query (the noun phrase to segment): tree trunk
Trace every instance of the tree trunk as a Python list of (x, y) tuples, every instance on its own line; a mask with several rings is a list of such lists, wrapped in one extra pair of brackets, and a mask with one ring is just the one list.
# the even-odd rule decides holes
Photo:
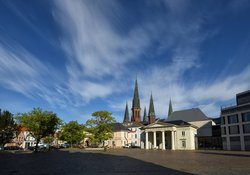
[(40, 141), (40, 139), (37, 139), (37, 140), (34, 152), (36, 153), (38, 149), (38, 144)]

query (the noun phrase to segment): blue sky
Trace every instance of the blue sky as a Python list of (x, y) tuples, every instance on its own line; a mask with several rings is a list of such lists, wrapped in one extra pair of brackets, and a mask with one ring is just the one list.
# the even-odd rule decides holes
[(221, 107), (235, 103), (235, 94), (250, 89), (250, 1), (244, 0), (227, 0), (223, 1), (211, 0), (204, 1), (174, 0), (138, 0), (134, 1), (90, 0), (86, 1), (74, 0), (39, 0), (13, 1), (0, 0), (0, 109), (9, 110), (13, 113), (30, 111), (34, 106), (53, 111), (65, 121), (77, 120), (82, 123), (89, 119), (92, 112), (99, 110), (109, 110), (118, 121), (122, 121), (127, 100), (130, 109), (133, 95), (134, 82), (137, 76), (142, 109), (149, 106), (149, 99), (152, 91), (154, 99), (156, 115), (162, 119), (167, 115), (169, 99), (171, 98), (174, 110), (200, 107), (208, 117), (219, 117)]

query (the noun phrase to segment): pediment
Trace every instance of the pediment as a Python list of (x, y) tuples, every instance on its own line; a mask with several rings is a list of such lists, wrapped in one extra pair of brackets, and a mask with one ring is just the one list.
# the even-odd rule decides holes
[(170, 127), (175, 126), (173, 124), (160, 122), (157, 122), (153, 123), (144, 127), (145, 128), (159, 128), (169, 126)]

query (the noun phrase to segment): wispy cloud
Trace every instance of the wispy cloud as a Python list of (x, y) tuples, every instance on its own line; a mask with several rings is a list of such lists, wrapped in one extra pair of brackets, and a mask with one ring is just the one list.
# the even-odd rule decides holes
[[(209, 38), (214, 36), (217, 33), (218, 29), (214, 28), (212, 31), (204, 30), (203, 25), (207, 19), (204, 14), (198, 14), (190, 20), (185, 19), (191, 16), (186, 15), (187, 10), (189, 9), (188, 4), (183, 3), (180, 5), (178, 1), (164, 1), (166, 8), (171, 9), (167, 16), (162, 18), (171, 23), (170, 27), (165, 28), (167, 34), (166, 38), (162, 32), (163, 37), (158, 38), (162, 45), (160, 49), (167, 50), (171, 53), (170, 62), (160, 65), (151, 65), (149, 69), (138, 74), (140, 94), (141, 98), (141, 106), (143, 109), (145, 105), (148, 109), (150, 93), (152, 92), (154, 97), (156, 113), (157, 113), (158, 117), (166, 117), (167, 115), (169, 99), (172, 99), (174, 110), (199, 107), (209, 116), (219, 116), (220, 111), (220, 107), (229, 101), (234, 99), (236, 93), (249, 89), (250, 87), (248, 82), (250, 78), (250, 73), (249, 66), (238, 74), (219, 76), (210, 82), (204, 79), (198, 79), (194, 82), (193, 80), (190, 81), (184, 77), (187, 73), (194, 70), (202, 69), (202, 61), (200, 58), (200, 45)], [(124, 100), (118, 105), (114, 105), (119, 109), (124, 110), (125, 102)], [(167, 37), (170, 41), (164, 42)], [(154, 4), (155, 5), (159, 5), (158, 3)]]
[(100, 1), (90, 2), (92, 1), (75, 1), (71, 2), (67, 1), (55, 1), (56, 8), (54, 12), (55, 20), (61, 25), (65, 35), (62, 38), (62, 45), (68, 56), (68, 62), (67, 69), (69, 76), (69, 82), (71, 90), (87, 101), (99, 97), (104, 97), (112, 93), (119, 92), (123, 89), (120, 83), (120, 78), (128, 72), (129, 62), (138, 58), (137, 56), (142, 53), (145, 48), (149, 45), (150, 37), (143, 28), (135, 28), (128, 33), (128, 35), (124, 36), (117, 32), (109, 19), (107, 19), (107, 13), (103, 12), (110, 12), (109, 7), (119, 8), (119, 4), (113, 1), (104, 4)]
[[(11, 43), (11, 45), (4, 43), (6, 44), (0, 43), (0, 72), (1, 86), (14, 91), (18, 92), (23, 95), (34, 100), (38, 98), (47, 101), (50, 105), (55, 106), (66, 106), (71, 103), (72, 100), (70, 102), (68, 95), (69, 92), (66, 90), (68, 93), (61, 93), (62, 89), (65, 85), (63, 79), (55, 69), (48, 64), (42, 62), (37, 58), (29, 52), (20, 46), (16, 43)], [(73, 97), (71, 99), (74, 99), (74, 95)], [(72, 106), (74, 104), (72, 101)], [(58, 90), (61, 89), (61, 91)]]
[(49, 72), (46, 68), (41, 62), (36, 59), (28, 52), (22, 48), (18, 47), (19, 48), (15, 47), (10, 48), (0, 45), (0, 68), (1, 84), (5, 86), (6, 87), (24, 94), (28, 96), (32, 96), (32, 88), (36, 88), (39, 87), (39, 82), (37, 82), (37, 77), (42, 77), (44, 72)]
[[(148, 109), (150, 93), (153, 93), (156, 112), (159, 117), (167, 116), (168, 104), (170, 97), (175, 110), (196, 107), (200, 107), (209, 115), (218, 115), (220, 105), (224, 102), (233, 99), (236, 93), (250, 88), (248, 83), (250, 72), (250, 67), (244, 68), (242, 72), (228, 75), (221, 70), (222, 74), (207, 80), (201, 77), (197, 80), (189, 79), (186, 75), (203, 69), (203, 61), (201, 57), (201, 46), (208, 39), (212, 37), (220, 30), (215, 27), (206, 29), (206, 25), (216, 13), (201, 7), (196, 12), (190, 1), (172, 0), (147, 1), (139, 13), (140, 17), (136, 16), (129, 17), (125, 7), (118, 1), (82, 1), (54, 0), (52, 7), (53, 19), (61, 30), (58, 35), (60, 39), (60, 46), (66, 56), (66, 64), (60, 66), (65, 66), (65, 72), (49, 64), (33, 54), (16, 43), (8, 44), (0, 44), (0, 70), (1, 86), (16, 91), (34, 99), (39, 98), (45, 100), (52, 106), (58, 106), (71, 109), (86, 106), (96, 99), (103, 100), (106, 106), (117, 113), (123, 113), (126, 100), (131, 108), (134, 78), (138, 78), (141, 101), (141, 107)], [(15, 6), (10, 6), (17, 16), (33, 31), (47, 42), (51, 42), (50, 38), (43, 34), (41, 30)], [(236, 3), (237, 9), (242, 8), (242, 4), (231, 0), (229, 4)], [(84, 115), (88, 109), (83, 108)], [(123, 115), (115, 116), (122, 119)]]
[(97, 79), (106, 76), (115, 75), (120, 72), (117, 67), (123, 68), (123, 65), (136, 56), (139, 51), (147, 45), (146, 36), (143, 36), (143, 31), (133, 30), (128, 36), (124, 37), (120, 36), (112, 27), (112, 23), (105, 17), (100, 8), (102, 3), (98, 1), (94, 3), (90, 1), (76, 1), (72, 2), (66, 1), (56, 1), (55, 19), (61, 24), (65, 33), (65, 37), (62, 38), (62, 44), (67, 52), (69, 53), (70, 60), (79, 65), (78, 70), (85, 76)]

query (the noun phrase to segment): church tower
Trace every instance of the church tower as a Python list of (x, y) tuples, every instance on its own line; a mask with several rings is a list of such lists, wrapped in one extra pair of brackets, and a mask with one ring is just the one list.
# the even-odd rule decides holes
[(155, 121), (155, 113), (153, 99), (152, 94), (151, 92), (150, 103), (149, 107), (148, 120), (149, 124), (156, 122)]
[(141, 110), (140, 106), (140, 102), (138, 88), (137, 80), (136, 78), (135, 84), (134, 95), (132, 105), (132, 113), (131, 122), (135, 122), (137, 123), (141, 122), (140, 110)]
[(126, 106), (125, 110), (123, 123), (126, 124), (130, 123), (129, 122), (129, 116), (128, 105), (126, 102)]
[(170, 98), (169, 105), (168, 115), (167, 117), (168, 119), (173, 112), (172, 103)]
[(143, 122), (147, 122), (147, 117), (146, 110), (146, 106), (144, 109)]

